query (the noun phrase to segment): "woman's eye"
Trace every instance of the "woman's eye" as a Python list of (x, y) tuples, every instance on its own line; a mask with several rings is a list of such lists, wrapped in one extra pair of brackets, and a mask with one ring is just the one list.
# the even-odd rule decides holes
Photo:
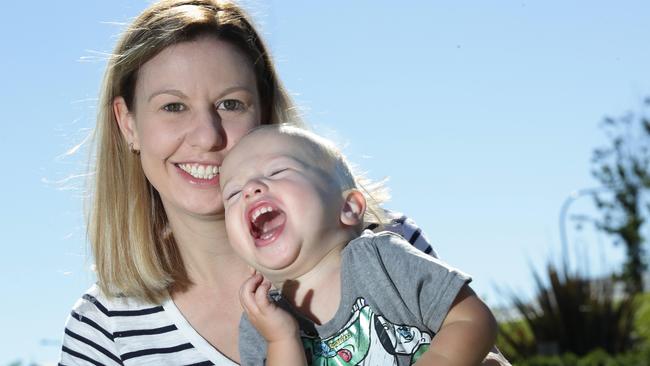
[(185, 106), (183, 104), (179, 103), (170, 103), (165, 105), (164, 105), (162, 109), (168, 112), (177, 113), (185, 110)]
[(217, 110), (234, 111), (239, 111), (244, 109), (244, 105), (241, 101), (234, 99), (228, 99), (220, 102), (217, 106)]

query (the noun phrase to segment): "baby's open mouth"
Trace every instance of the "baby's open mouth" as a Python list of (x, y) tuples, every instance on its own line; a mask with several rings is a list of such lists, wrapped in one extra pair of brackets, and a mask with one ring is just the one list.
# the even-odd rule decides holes
[(255, 239), (258, 240), (266, 241), (274, 237), (284, 225), (286, 221), (286, 216), (284, 212), (278, 208), (268, 204), (264, 204), (258, 206), (249, 213), (249, 224), (251, 236)]

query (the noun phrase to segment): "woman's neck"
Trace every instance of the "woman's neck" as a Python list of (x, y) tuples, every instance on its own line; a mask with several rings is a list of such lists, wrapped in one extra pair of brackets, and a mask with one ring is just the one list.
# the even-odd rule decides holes
[(206, 217), (199, 217), (183, 215), (173, 216), (169, 215), (169, 220), (175, 240), (177, 244), (190, 280), (195, 286), (204, 287), (202, 286), (218, 287), (225, 282), (236, 279), (241, 282), (242, 272), (249, 273), (248, 266), (235, 253), (228, 242), (223, 215)]

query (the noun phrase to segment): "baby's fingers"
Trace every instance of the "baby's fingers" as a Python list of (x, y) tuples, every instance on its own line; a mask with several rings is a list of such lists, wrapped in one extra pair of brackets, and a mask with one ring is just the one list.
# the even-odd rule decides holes
[(273, 307), (274, 305), (270, 300), (268, 295), (271, 287), (271, 283), (267, 280), (265, 278), (257, 288), (254, 295), (256, 303), (262, 313), (266, 313), (269, 311), (269, 307)]
[(239, 295), (241, 304), (245, 311), (250, 315), (259, 313), (259, 309), (256, 302), (255, 295), (259, 286), (263, 282), (263, 278), (259, 273), (255, 273), (242, 284)]

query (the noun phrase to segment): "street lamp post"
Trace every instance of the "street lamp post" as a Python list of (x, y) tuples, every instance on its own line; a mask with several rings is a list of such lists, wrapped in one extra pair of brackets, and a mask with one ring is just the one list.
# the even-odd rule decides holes
[(568, 237), (566, 229), (566, 216), (571, 205), (578, 199), (584, 196), (596, 194), (596, 193), (606, 191), (607, 187), (594, 187), (590, 188), (586, 188), (575, 190), (568, 195), (561, 206), (559, 216), (559, 227), (563, 259), (564, 273), (566, 274), (568, 270), (569, 259), (568, 248)]

